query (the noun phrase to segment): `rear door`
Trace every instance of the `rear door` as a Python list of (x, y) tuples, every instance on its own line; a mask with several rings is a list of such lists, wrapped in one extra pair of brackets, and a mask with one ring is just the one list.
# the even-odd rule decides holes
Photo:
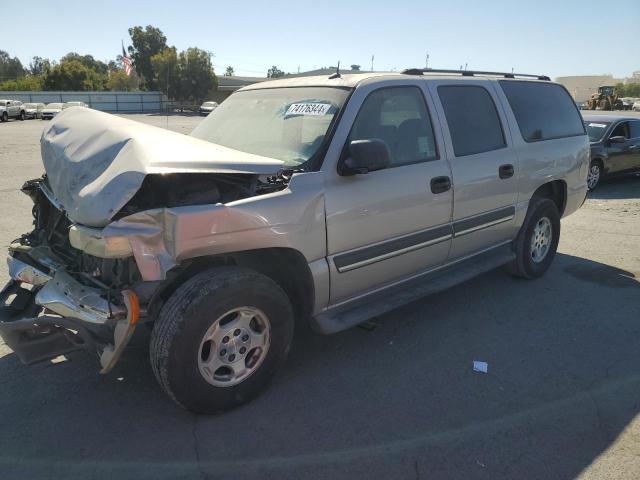
[(334, 139), (342, 154), (336, 164), (346, 159), (347, 146), (351, 140), (378, 138), (386, 142), (391, 154), (391, 165), (385, 169), (359, 175), (339, 176), (335, 162), (324, 162), (328, 166), (325, 197), (328, 258), (331, 278), (330, 304), (335, 304), (441, 264), (446, 260), (452, 238), (450, 221), (454, 196), (450, 187), (450, 169), (445, 157), (440, 130), (434, 127), (437, 122), (432, 103), (421, 80), (407, 80), (405, 85), (396, 81), (378, 82), (358, 87), (352, 95)]
[(462, 80), (430, 81), (429, 87), (436, 102), (443, 126), (447, 155), (452, 171), (454, 187), (453, 230), (454, 234), (450, 258), (456, 259), (507, 241), (513, 238), (516, 197), (516, 180), (518, 172), (518, 162), (510, 143), (510, 135), (505, 118), (490, 82), (482, 79)]

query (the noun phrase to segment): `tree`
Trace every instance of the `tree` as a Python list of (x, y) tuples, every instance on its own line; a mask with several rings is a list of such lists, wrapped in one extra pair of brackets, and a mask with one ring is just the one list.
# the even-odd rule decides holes
[(177, 52), (175, 47), (169, 47), (152, 56), (150, 60), (152, 69), (154, 73), (154, 83), (159, 90), (174, 96), (178, 93), (179, 85), (178, 59)]
[(164, 51), (167, 47), (165, 35), (157, 28), (149, 25), (144, 29), (139, 25), (129, 29), (129, 33), (131, 37), (132, 45), (128, 49), (135, 70), (142, 79), (142, 83), (147, 89), (152, 90), (158, 88), (157, 80), (158, 76), (154, 72), (151, 60), (152, 57)]
[(25, 75), (25, 70), (22, 65), (21, 61), (16, 57), (10, 57), (8, 53), (5, 51), (0, 50), (0, 82), (8, 80), (14, 80), (19, 78)]
[(350, 66), (351, 70), (356, 71), (360, 71), (361, 67), (361, 66), (357, 64), (353, 64)]
[(231, 66), (227, 66), (224, 76), (234, 76), (234, 68)]
[(70, 52), (61, 58), (60, 61), (61, 64), (68, 61), (74, 60), (78, 61), (84, 65), (87, 69), (92, 70), (101, 75), (106, 75), (108, 72), (108, 66), (103, 61), (97, 60), (91, 55), (80, 55), (74, 52)]
[(138, 79), (134, 71), (131, 76), (127, 76), (123, 70), (113, 70), (110, 74), (107, 83), (107, 88), (112, 91), (133, 91), (138, 89)]
[(178, 60), (179, 81), (178, 98), (183, 100), (200, 101), (204, 99), (209, 91), (217, 87), (217, 80), (213, 71), (209, 52), (196, 48), (188, 48), (187, 50), (180, 53)]
[(88, 68), (80, 61), (75, 59), (62, 62), (52, 67), (44, 79), (43, 86), (45, 90), (82, 91), (100, 90), (103, 89), (103, 80), (95, 71)]
[(268, 70), (267, 75), (268, 78), (279, 78), (284, 76), (285, 74), (283, 71), (279, 70), (277, 66), (274, 65)]
[(51, 67), (51, 63), (48, 59), (37, 56), (34, 56), (31, 61), (29, 65), (29, 70), (32, 75), (41, 75), (48, 71)]
[(27, 75), (14, 80), (10, 80), (0, 83), (0, 91), (39, 91), (43, 89), (43, 80), (44, 80), (42, 75)]

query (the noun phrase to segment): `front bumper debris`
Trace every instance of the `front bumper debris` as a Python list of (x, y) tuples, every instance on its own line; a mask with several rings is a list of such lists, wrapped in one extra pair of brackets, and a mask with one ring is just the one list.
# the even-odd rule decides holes
[[(0, 293), (0, 336), (24, 364), (31, 364), (79, 349), (85, 349), (98, 355), (102, 366), (101, 373), (106, 373), (113, 368), (132, 335), (138, 320), (139, 308), (135, 294), (129, 290), (114, 294), (84, 285), (60, 268), (54, 269), (20, 252), (20, 259), (12, 255), (7, 258), (11, 279)], [(117, 294), (122, 296), (122, 302), (113, 302)]]

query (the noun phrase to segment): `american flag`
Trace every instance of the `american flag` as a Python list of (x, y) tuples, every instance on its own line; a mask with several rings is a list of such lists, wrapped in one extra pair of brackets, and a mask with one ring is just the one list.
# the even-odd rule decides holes
[(130, 76), (132, 72), (132, 67), (130, 58), (127, 55), (123, 45), (122, 46), (122, 64), (123, 62), (125, 72), (127, 76)]

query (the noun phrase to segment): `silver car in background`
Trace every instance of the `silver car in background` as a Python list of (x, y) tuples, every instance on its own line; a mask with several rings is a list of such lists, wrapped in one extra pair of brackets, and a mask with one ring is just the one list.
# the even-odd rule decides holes
[(199, 113), (202, 115), (207, 115), (217, 108), (218, 107), (218, 103), (214, 101), (207, 101), (202, 104), (199, 109)]
[(62, 107), (63, 110), (72, 107), (79, 107), (88, 108), (89, 106), (85, 102), (79, 101), (68, 101), (70, 102), (65, 102)]
[(56, 115), (62, 111), (63, 107), (63, 103), (48, 103), (42, 110), (41, 119), (45, 120), (49, 120), (56, 116)]
[(31, 119), (37, 119), (42, 118), (42, 112), (45, 106), (45, 103), (25, 103), (24, 106), (25, 114), (26, 118)]

